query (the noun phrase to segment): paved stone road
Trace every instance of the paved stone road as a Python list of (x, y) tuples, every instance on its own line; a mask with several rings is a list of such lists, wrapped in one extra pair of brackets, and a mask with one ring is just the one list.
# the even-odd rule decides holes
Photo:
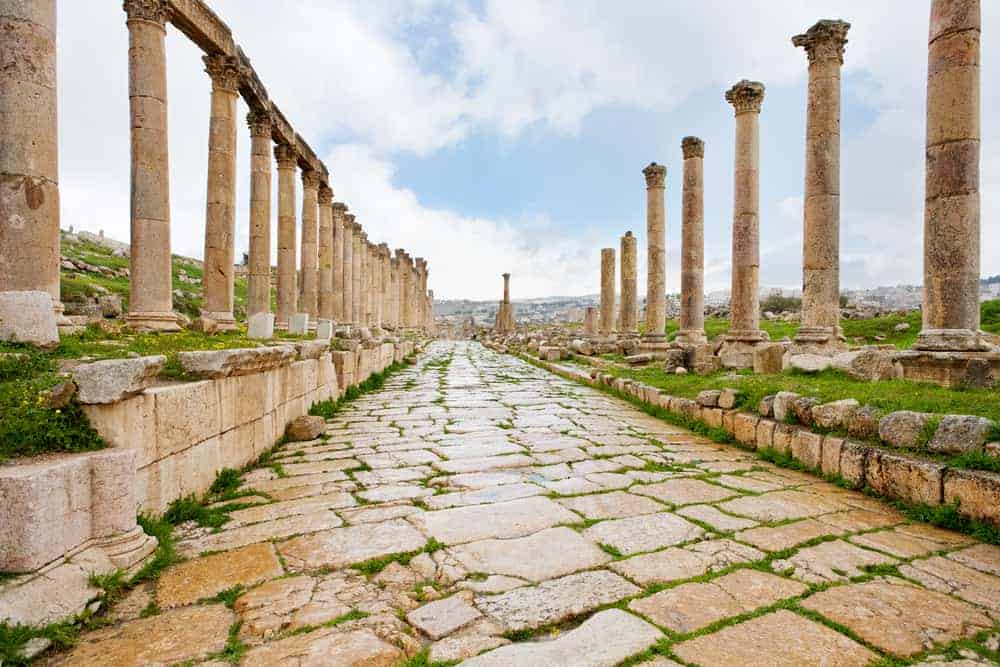
[(431, 661), (463, 660), (473, 666), (610, 666), (640, 654), (639, 665), (673, 665), (672, 659), (699, 665), (862, 665), (886, 655), (914, 656), (930, 650), (939, 665), (965, 651), (964, 665), (991, 663), (962, 644), (945, 657), (944, 648), (965, 637), (996, 650), (1000, 635), (1000, 548), (904, 519), (880, 502), (802, 474), (773, 467), (740, 450), (715, 444), (645, 415), (627, 404), (474, 344), (437, 342), (414, 368), (395, 376), (382, 392), (363, 397), (341, 410), (323, 440), (286, 445), (277, 455), (280, 468), (255, 469), (245, 479), (263, 504), (237, 511), (221, 532), (185, 526), (179, 550), (190, 559), (166, 572), (154, 589), (135, 590), (115, 609), (119, 623), (86, 636), (65, 663), (123, 665), (218, 662), (227, 644), (245, 665), (397, 665), (429, 646)]

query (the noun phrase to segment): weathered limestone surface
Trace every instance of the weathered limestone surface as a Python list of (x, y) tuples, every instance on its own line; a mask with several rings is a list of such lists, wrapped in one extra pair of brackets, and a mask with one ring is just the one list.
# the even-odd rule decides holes
[(707, 340), (704, 328), (704, 201), (703, 182), (704, 142), (696, 137), (686, 137), (681, 141), (684, 161), (682, 191), (682, 223), (680, 328), (675, 339), (678, 343), (701, 344)]
[(647, 276), (646, 331), (643, 339), (649, 345), (655, 345), (663, 342), (665, 338), (666, 294), (666, 250), (664, 196), (666, 175), (666, 167), (653, 162), (643, 169), (647, 190)]
[[(270, 111), (253, 110), (246, 116), (251, 135), (250, 223), (247, 312), (249, 324), (254, 315), (261, 313), (270, 313), (270, 300), (271, 286), (270, 282), (271, 216), (271, 137), (272, 125)], [(269, 334), (258, 338), (271, 338)]]
[(309, 314), (311, 320), (318, 317), (318, 295), (319, 279), (317, 271), (318, 263), (318, 193), (321, 181), (319, 173), (305, 169), (302, 173), (302, 202), (301, 233), (300, 264), (301, 286), (299, 309)]
[(609, 338), (615, 331), (615, 322), (616, 318), (615, 305), (616, 296), (615, 289), (615, 250), (611, 248), (602, 248), (601, 253), (601, 283), (599, 329), (600, 336), (605, 339)]
[(637, 290), (637, 242), (631, 231), (622, 236), (620, 243), (621, 261), (620, 273), (621, 279), (620, 283), (621, 305), (619, 320), (620, 334), (626, 336), (637, 336), (638, 313)]
[(279, 328), (287, 329), (291, 319), (297, 308), (296, 259), (297, 253), (295, 203), (295, 177), (297, 162), (294, 149), (286, 144), (278, 144), (274, 150), (278, 173), (278, 227), (277, 231), (278, 245), (277, 270), (278, 276), (276, 321)]

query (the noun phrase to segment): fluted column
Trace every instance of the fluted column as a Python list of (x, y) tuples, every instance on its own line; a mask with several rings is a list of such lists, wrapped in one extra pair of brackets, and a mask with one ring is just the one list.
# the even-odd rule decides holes
[(619, 320), (620, 334), (630, 338), (638, 335), (637, 324), (638, 315), (637, 292), (637, 242), (631, 231), (627, 231), (620, 239), (620, 251), (621, 255), (620, 268), (620, 286), (621, 302)]
[(168, 9), (166, 0), (128, 0), (124, 3), (129, 34), (129, 94), (131, 126), (131, 223), (130, 290), (128, 324), (136, 330), (176, 331), (180, 328), (172, 307), (172, 269), (170, 245), (169, 175), (167, 116), (165, 40), (165, 25)]
[(318, 264), (318, 318), (334, 320), (333, 291), (333, 213), (332, 209), (333, 191), (325, 184), (321, 184), (317, 194), (317, 199), (319, 210)]
[(287, 329), (292, 315), (297, 311), (296, 260), (297, 249), (296, 245), (295, 182), (297, 159), (294, 148), (286, 144), (279, 144), (274, 148), (278, 174), (278, 245), (277, 268), (278, 277), (276, 327)]
[(647, 188), (647, 277), (646, 328), (643, 339), (646, 346), (661, 346), (665, 341), (665, 315), (666, 311), (665, 278), (665, 216), (664, 203), (666, 167), (653, 162), (643, 170)]
[(263, 110), (251, 110), (247, 117), (251, 135), (251, 155), (250, 214), (247, 318), (259, 313), (270, 313), (270, 304), (271, 174), (271, 136), (272, 122), (270, 112)]
[(843, 347), (843, 334), (839, 324), (840, 312), (839, 253), (840, 231), (840, 163), (841, 69), (849, 24), (842, 21), (823, 20), (815, 24), (804, 34), (793, 37), (793, 44), (806, 50), (809, 62), (804, 202), (802, 324), (795, 338), (796, 347), (809, 352), (834, 352)]
[(343, 317), (344, 322), (354, 326), (358, 325), (354, 310), (354, 248), (355, 244), (354, 221), (354, 216), (346, 212), (345, 206), (343, 229)]
[(926, 167), (924, 238), (924, 281), (922, 329), (914, 348), (921, 350), (956, 351), (984, 350), (988, 347), (980, 332), (980, 307), (978, 299), (980, 274), (980, 72), (981, 0), (932, 0), (928, 52)]
[(731, 361), (734, 365), (752, 366), (752, 349), (754, 345), (769, 338), (759, 327), (759, 117), (765, 89), (762, 83), (742, 80), (726, 92), (726, 100), (735, 107), (734, 215), (732, 245), (731, 324), (725, 340), (728, 345), (719, 354), (738, 353), (743, 359)]
[(704, 214), (703, 175), (704, 141), (695, 137), (686, 137), (682, 140), (683, 164), (682, 209), (681, 290), (680, 325), (675, 341), (684, 344), (699, 344), (707, 342), (704, 326)]
[(218, 54), (204, 56), (205, 69), (212, 81), (208, 160), (207, 193), (205, 231), (202, 315), (214, 319), (219, 329), (228, 330), (237, 328), (233, 314), (234, 288), (236, 152), (237, 122), (236, 112), (241, 68), (236, 58)]
[(0, 199), (0, 291), (44, 291), (50, 295), (58, 317), (63, 309), (60, 299), (60, 248), (57, 129), (56, 16), (56, 0), (36, 0), (32, 2), (0, 0), (0, 49), (4, 66), (0, 68), (0, 171), (3, 195)]
[(346, 205), (341, 202), (335, 202), (331, 204), (332, 220), (332, 317), (338, 323), (343, 323), (349, 318), (345, 318), (344, 309), (345, 269), (344, 216), (347, 210)]
[(321, 178), (318, 172), (311, 170), (303, 170), (302, 175), (303, 190), (301, 244), (301, 302), (299, 307), (301, 311), (309, 314), (311, 323), (318, 317), (318, 275), (317, 271), (318, 259), (318, 190)]
[(603, 338), (608, 338), (614, 333), (615, 321), (615, 252), (614, 248), (603, 248), (601, 252), (601, 284), (599, 334)]
[(352, 282), (352, 321), (359, 326), (365, 326), (362, 309), (362, 257), (363, 245), (361, 235), (361, 227), (359, 223), (354, 222), (354, 215), (349, 215), (353, 224), (352, 229), (353, 233)]

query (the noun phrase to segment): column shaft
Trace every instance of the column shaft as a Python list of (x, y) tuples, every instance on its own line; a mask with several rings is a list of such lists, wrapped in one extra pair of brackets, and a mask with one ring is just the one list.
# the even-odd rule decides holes
[(615, 250), (611, 248), (603, 248), (601, 252), (601, 285), (599, 330), (601, 337), (608, 338), (614, 333), (615, 319)]
[(932, 0), (928, 53), (926, 168), (924, 237), (924, 278), (923, 325), (915, 349), (948, 351), (983, 350), (987, 345), (980, 334), (980, 307), (978, 299), (980, 272), (980, 70), (981, 0)]
[(60, 246), (57, 129), (56, 16), (56, 0), (38, 0), (31, 2), (4, 0), (0, 4), (0, 46), (3, 52), (3, 66), (0, 70), (0, 137), (0, 182), (3, 192), (0, 202), (0, 291), (45, 291), (50, 295), (57, 315), (63, 313), (60, 298)]
[(332, 202), (333, 192), (327, 185), (321, 184), (318, 194), (319, 217), (318, 258), (319, 267), (318, 272), (318, 317), (322, 319), (334, 320), (333, 297), (333, 219)]
[(665, 322), (666, 306), (665, 283), (665, 219), (664, 200), (666, 168), (653, 162), (643, 170), (647, 186), (647, 277), (646, 330), (643, 339), (649, 344), (658, 344), (665, 341)]
[(332, 283), (333, 319), (339, 323), (347, 322), (344, 312), (345, 267), (344, 218), (346, 207), (342, 202), (333, 202), (332, 207), (332, 232), (333, 236), (332, 257)]
[(621, 260), (620, 265), (620, 286), (621, 302), (619, 318), (620, 333), (626, 336), (637, 336), (638, 305), (637, 300), (637, 242), (631, 231), (627, 231), (621, 238), (620, 243)]
[(275, 147), (275, 155), (278, 167), (278, 245), (277, 267), (278, 277), (276, 325), (283, 329), (288, 327), (291, 317), (297, 310), (296, 261), (296, 250), (295, 180), (297, 161), (294, 149), (288, 145), (282, 144)]
[(343, 294), (343, 318), (345, 322), (354, 325), (358, 324), (353, 308), (354, 296), (354, 230), (353, 215), (345, 213), (343, 228), (344, 233), (343, 246), (343, 279), (344, 283)]
[(270, 302), (271, 288), (270, 284), (271, 204), (271, 121), (269, 112), (256, 110), (249, 113), (247, 119), (251, 133), (251, 162), (249, 254), (247, 316), (270, 312)]
[(362, 257), (363, 245), (361, 237), (361, 229), (359, 224), (355, 223), (353, 238), (352, 277), (352, 320), (359, 326), (365, 326), (362, 309)]
[(219, 328), (225, 330), (236, 329), (236, 324), (233, 315), (234, 288), (236, 151), (237, 125), (236, 115), (240, 69), (237, 59), (221, 55), (208, 55), (203, 59), (212, 83), (209, 139), (204, 258), (202, 314), (216, 321)]
[(680, 327), (676, 339), (679, 343), (699, 344), (707, 341), (704, 326), (704, 218), (703, 173), (704, 142), (694, 137), (687, 137), (681, 142), (684, 159), (682, 193), (682, 226)]
[(123, 5), (128, 16), (129, 44), (129, 94), (131, 126), (131, 229), (129, 325), (135, 329), (170, 331), (179, 330), (178, 320), (172, 309), (172, 269), (170, 245), (169, 174), (167, 119), (165, 40), (166, 2), (131, 0)]
[(301, 311), (309, 314), (311, 322), (318, 317), (318, 275), (317, 271), (318, 259), (318, 190), (320, 182), (319, 174), (310, 170), (303, 170), (302, 175), (303, 193), (301, 243), (301, 302), (299, 307)]

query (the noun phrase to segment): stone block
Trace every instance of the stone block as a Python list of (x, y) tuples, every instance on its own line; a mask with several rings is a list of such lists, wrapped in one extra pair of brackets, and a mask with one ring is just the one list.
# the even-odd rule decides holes
[(274, 337), (275, 314), (271, 313), (256, 313), (248, 317), (248, 326), (247, 337), (256, 340), (268, 340)]
[(847, 440), (841, 445), (840, 452), (839, 473), (841, 477), (849, 482), (857, 489), (865, 486), (867, 459), (873, 449), (863, 444)]
[(867, 381), (874, 381), (898, 378), (902, 376), (901, 368), (893, 362), (894, 351), (873, 348), (843, 352), (834, 356), (832, 360), (832, 366), (856, 380)]
[(146, 391), (156, 399), (154, 404), (156, 428), (157, 459), (182, 451), (195, 444), (216, 436), (221, 432), (221, 411), (219, 403), (219, 394), (215, 381), (202, 381), (152, 388)]
[(288, 333), (292, 335), (307, 335), (309, 328), (309, 313), (295, 313), (290, 318), (288, 326)]
[(792, 414), (792, 404), (802, 396), (793, 392), (783, 392), (776, 393), (773, 403), (774, 418), (780, 422), (787, 422), (789, 414)]
[(993, 431), (995, 424), (990, 420), (982, 417), (963, 415), (945, 415), (941, 420), (933, 436), (928, 444), (928, 449), (935, 452), (948, 453), (959, 453), (982, 449)]
[(878, 427), (878, 434), (882, 441), (895, 448), (913, 448), (919, 444), (925, 427), (932, 417), (930, 414), (911, 411), (895, 411), (880, 419)]
[(773, 437), (773, 443), (772, 448), (779, 453), (787, 454), (791, 452), (793, 439), (799, 430), (796, 426), (783, 423), (777, 423), (774, 430)]
[(812, 407), (812, 420), (815, 425), (826, 430), (836, 430), (845, 428), (854, 412), (858, 409), (859, 405), (858, 401), (854, 399), (845, 399), (818, 405)]
[(325, 420), (321, 417), (315, 416), (304, 415), (296, 418), (287, 426), (287, 436), (290, 441), (309, 441), (317, 438), (325, 432), (326, 428)]
[(723, 411), (718, 408), (702, 408), (702, 418), (705, 423), (714, 428), (722, 428), (723, 422)]
[(957, 502), (962, 513), (969, 516), (991, 522), (1000, 527), (1000, 474), (976, 470), (947, 469), (944, 476), (944, 502), (949, 504)]
[(697, 393), (696, 400), (700, 406), (711, 408), (718, 407), (719, 402), (719, 398), (722, 392), (719, 390), (705, 390)]
[(723, 414), (722, 421), (722, 429), (730, 435), (735, 436), (735, 419), (738, 412), (735, 410), (722, 410)]
[(936, 352), (911, 350), (896, 353), (892, 359), (902, 368), (902, 376), (907, 379), (932, 382), (946, 387), (961, 386), (987, 388), (995, 386), (1000, 378), (1000, 352)]
[(862, 406), (851, 414), (847, 422), (846, 427), (848, 433), (851, 437), (866, 440), (874, 440), (878, 435), (878, 424), (881, 417), (879, 411), (873, 407), (869, 406)]
[(77, 400), (85, 404), (101, 404), (114, 403), (139, 393), (152, 385), (166, 361), (166, 357), (161, 355), (134, 358), (105, 360), (76, 366), (72, 372), (73, 378), (78, 387)]
[(821, 372), (831, 367), (832, 363), (832, 359), (827, 356), (807, 353), (805, 354), (794, 354), (789, 357), (788, 364), (792, 369), (802, 373), (812, 374)]
[(222, 466), (221, 453), (221, 436), (217, 435), (196, 444), (173, 456), (176, 475), (177, 496), (168, 500), (172, 501), (177, 498), (192, 494), (201, 495), (205, 493), (211, 485)]
[(757, 449), (764, 449), (773, 448), (773, 442), (774, 432), (777, 425), (773, 420), (763, 418), (759, 420), (756, 429), (756, 437)]
[(731, 409), (736, 407), (741, 392), (735, 389), (726, 388), (721, 391), (718, 401), (718, 407), (725, 409)]
[(333, 333), (333, 322), (328, 319), (321, 319), (317, 321), (316, 334), (316, 339), (319, 340), (328, 341), (332, 339)]
[(766, 396), (762, 398), (758, 406), (758, 412), (760, 416), (769, 418), (774, 416), (774, 402), (775, 396), (771, 395), (772, 396)]
[(942, 480), (946, 466), (934, 462), (910, 458), (876, 449), (872, 449), (867, 457), (865, 481), (876, 493), (891, 498), (897, 498), (913, 503), (920, 503), (935, 506), (942, 502)]
[(312, 341), (304, 341), (294, 343), (294, 347), (297, 353), (297, 359), (302, 360), (317, 359), (329, 351), (329, 340), (316, 340)]
[(57, 324), (51, 296), (45, 291), (0, 291), (0, 341), (27, 343), (45, 349), (55, 348), (59, 343), (59, 338)]
[(794, 458), (802, 463), (810, 469), (819, 469), (822, 462), (823, 436), (804, 429), (798, 429), (792, 439), (791, 446), (791, 453)]
[(780, 343), (765, 343), (755, 347), (753, 354), (753, 369), (755, 374), (780, 374), (783, 369), (782, 359), (787, 348), (787, 345)]
[(823, 439), (820, 470), (825, 475), (840, 475), (840, 462), (843, 446), (846, 441), (842, 438), (831, 436), (827, 436)]
[(813, 407), (819, 404), (819, 400), (812, 397), (801, 397), (792, 402), (791, 410), (796, 420), (803, 425), (810, 426), (813, 424), (813, 420), (812, 411)]
[(747, 446), (756, 447), (756, 430), (760, 419), (755, 415), (739, 412), (734, 416), (734, 435), (737, 441)]
[(132, 449), (136, 454), (136, 467), (142, 467), (158, 458), (158, 448), (156, 436), (155, 397), (143, 393), (116, 403), (83, 405), (82, 407), (92, 426), (112, 447)]
[(295, 357), (295, 348), (287, 345), (251, 348), (179, 352), (178, 360), (185, 372), (197, 378), (208, 379), (222, 378), (234, 375), (244, 375), (262, 372), (289, 364)]

